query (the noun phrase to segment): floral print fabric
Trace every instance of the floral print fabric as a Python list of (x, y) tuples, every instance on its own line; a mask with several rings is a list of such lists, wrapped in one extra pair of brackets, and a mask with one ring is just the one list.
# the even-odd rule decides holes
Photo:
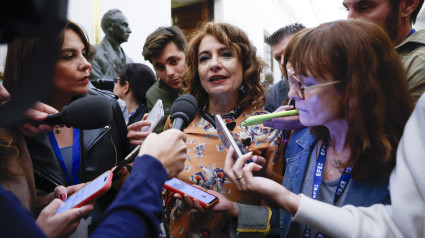
[[(225, 158), (227, 152), (218, 136), (216, 129), (206, 120), (198, 115), (194, 120), (184, 131), (187, 135), (187, 158), (184, 169), (177, 177), (187, 182), (198, 185), (205, 188), (217, 191), (233, 201), (246, 204), (260, 205), (260, 199), (238, 191), (223, 171)], [(240, 125), (247, 117), (267, 113), (259, 110), (255, 111), (249, 109), (243, 111), (238, 118), (234, 118), (235, 113), (231, 112), (223, 116), (223, 120), (231, 125), (227, 126), (232, 130), (233, 135), (251, 151), (255, 154), (263, 156), (268, 162), (267, 166), (280, 175), (283, 173), (282, 152), (277, 148), (281, 148), (281, 131), (259, 125), (244, 127)], [(228, 226), (228, 217), (220, 213), (202, 213), (185, 206), (180, 200), (172, 199), (165, 199), (169, 223), (170, 237), (229, 237)], [(171, 194), (166, 194), (165, 197), (172, 198)]]

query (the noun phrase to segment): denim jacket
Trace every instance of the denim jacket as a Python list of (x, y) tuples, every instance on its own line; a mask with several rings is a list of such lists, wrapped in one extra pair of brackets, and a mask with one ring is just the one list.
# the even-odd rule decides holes
[[(285, 153), (286, 163), (285, 176), (284, 174), (283, 186), (293, 193), (297, 194), (301, 193), (303, 183), (310, 155), (317, 141), (317, 136), (313, 135), (308, 128), (303, 128), (293, 134), (290, 140)], [(390, 203), (390, 196), (388, 188), (389, 179), (385, 179), (384, 181), (364, 181), (352, 180), (350, 187), (347, 191), (343, 205), (365, 206), (366, 207), (379, 203), (388, 204)], [(291, 223), (291, 214), (281, 209), (280, 210), (280, 229), (281, 237), (286, 237), (288, 233)], [(312, 194), (304, 194), (308, 196)]]
[[(267, 212), (267, 208), (263, 207), (238, 204), (239, 210), (239, 216), (236, 221), (233, 221), (236, 229), (232, 231), (232, 237), (262, 237), (268, 230), (268, 235), (274, 237), (286, 237), (292, 222), (291, 218), (291, 214), (281, 209), (273, 208)], [(308, 128), (304, 128), (295, 132), (291, 137), (285, 152), (286, 166), (283, 183), (283, 186), (293, 193), (297, 194), (301, 193), (303, 183), (309, 160), (310, 155), (317, 142), (317, 136), (313, 135)], [(370, 180), (364, 181), (352, 180), (347, 191), (343, 205), (363, 206), (367, 207), (377, 203), (390, 204), (390, 196), (388, 188), (389, 179), (384, 180)], [(312, 194), (306, 194), (308, 197)], [(270, 217), (269, 211), (272, 213)]]

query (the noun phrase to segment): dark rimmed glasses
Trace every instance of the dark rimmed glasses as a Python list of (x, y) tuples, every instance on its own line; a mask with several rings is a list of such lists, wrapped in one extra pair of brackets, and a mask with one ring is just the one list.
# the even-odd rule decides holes
[(288, 68), (287, 71), (289, 86), (290, 87), (294, 86), (295, 89), (300, 99), (304, 99), (304, 90), (309, 90), (322, 87), (331, 85), (336, 84), (342, 82), (339, 80), (322, 83), (317, 84), (309, 86), (304, 85), (304, 80), (305, 76), (303, 76)]

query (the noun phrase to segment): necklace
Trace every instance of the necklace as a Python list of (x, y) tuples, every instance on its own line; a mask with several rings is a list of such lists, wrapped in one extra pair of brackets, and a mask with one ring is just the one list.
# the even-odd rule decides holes
[(61, 133), (61, 129), (58, 124), (57, 126), (56, 124), (55, 128), (55, 132), (56, 134), (60, 134)]
[(331, 149), (332, 153), (332, 158), (334, 162), (334, 168), (343, 168), (342, 162), (341, 162), (340, 158), (342, 157), (344, 160), (347, 156), (346, 153), (343, 152), (339, 153), (335, 152), (334, 146), (333, 145), (329, 145), (329, 149)]
[(338, 160), (335, 156), (334, 158), (334, 167), (337, 168), (341, 168), (342, 166), (340, 164), (339, 158)]

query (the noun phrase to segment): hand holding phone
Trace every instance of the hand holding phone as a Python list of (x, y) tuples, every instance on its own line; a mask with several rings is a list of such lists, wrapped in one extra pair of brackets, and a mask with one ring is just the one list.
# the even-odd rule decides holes
[[(154, 131), (158, 124), (160, 124), (164, 118), (164, 113), (162, 100), (158, 99), (155, 104), (151, 111), (146, 119), (146, 121), (150, 121), (152, 125), (148, 126), (145, 126), (140, 129), (143, 132), (150, 132)], [(133, 161), (133, 160), (137, 155), (140, 149), (140, 145), (137, 145), (133, 151), (128, 154), (124, 159), (118, 162), (114, 171), (113, 170), (114, 175), (118, 177), (118, 171), (119, 171), (126, 165)]]
[(146, 126), (141, 128), (141, 131), (144, 132), (150, 132), (154, 131), (158, 124), (160, 124), (164, 118), (164, 113), (162, 100), (160, 99), (158, 99), (155, 104), (151, 111), (150, 111), (148, 116), (146, 119), (146, 121), (150, 121), (151, 123), (150, 127)]
[(84, 187), (73, 194), (66, 199), (64, 204), (55, 213), (60, 213), (72, 208), (77, 208), (85, 205), (89, 203), (101, 195), (108, 191), (111, 186), (113, 174), (110, 170), (108, 170), (98, 177), (89, 183)]
[(219, 199), (215, 196), (207, 192), (192, 185), (181, 180), (176, 178), (173, 178), (165, 182), (164, 187), (165, 188), (171, 191), (180, 194), (184, 198), (184, 194), (188, 194), (190, 196), (191, 200), (196, 199), (197, 199), (202, 207), (207, 208), (211, 207), (217, 203)]

